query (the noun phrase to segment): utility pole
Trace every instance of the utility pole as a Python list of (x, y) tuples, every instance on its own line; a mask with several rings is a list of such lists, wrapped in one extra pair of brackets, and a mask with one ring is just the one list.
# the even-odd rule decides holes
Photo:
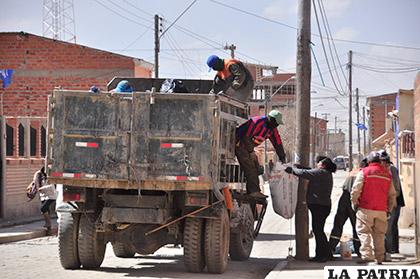
[[(296, 73), (297, 80), (296, 87), (296, 120), (297, 125), (296, 132), (296, 145), (295, 162), (305, 166), (309, 166), (309, 145), (310, 129), (308, 123), (310, 123), (310, 93), (311, 71), (311, 54), (310, 50), (311, 34), (311, 0), (298, 0), (298, 15), (297, 46)], [(306, 195), (307, 185), (304, 179), (299, 179), (298, 194), (298, 200), (296, 210), (295, 224), (296, 240), (296, 254), (295, 258), (298, 260), (307, 260), (309, 256), (308, 231), (308, 211), (306, 203)]]
[[(326, 134), (324, 138), (325, 141), (324, 146), (326, 148), (325, 153), (326, 156), (329, 156), (328, 152), (329, 148), (329, 140), (328, 127), (328, 123), (327, 123), (326, 124)], [(323, 116), (325, 121), (328, 122), (328, 115), (330, 115), (330, 113), (322, 113)]]
[(349, 132), (349, 141), (348, 145), (349, 157), (349, 168), (350, 172), (353, 168), (352, 147), (352, 120), (352, 50), (350, 50), (349, 53), (348, 72), (349, 70), (349, 85), (348, 83), (349, 91), (349, 120), (348, 125), (349, 129), (348, 134)]
[(317, 121), (317, 112), (315, 112), (315, 118), (313, 120), (313, 133), (312, 138), (313, 136), (312, 143), (312, 163), (313, 167), (315, 167), (315, 163), (316, 145), (316, 135), (317, 131), (316, 127)]
[(160, 22), (161, 18), (156, 14), (154, 17), (154, 33), (155, 47), (154, 51), (155, 57), (154, 61), (155, 67), (155, 78), (159, 78), (159, 62), (160, 42), (160, 37), (159, 35), (161, 30), (160, 29)]
[[(356, 88), (356, 107), (357, 123), (360, 124), (360, 120), (359, 103), (359, 90), (360, 89)], [(357, 133), (358, 151), (358, 158), (360, 161), (361, 149), (361, 145), (360, 130), (361, 129), (357, 128)]]
[(337, 116), (335, 116), (334, 121), (334, 134), (338, 133), (337, 132)]
[[(366, 157), (367, 154), (366, 145), (366, 129), (363, 129), (363, 153)], [(365, 107), (363, 107), (363, 124), (366, 128), (366, 122)]]
[(234, 53), (236, 49), (236, 46), (233, 44), (232, 44), (228, 46), (226, 42), (226, 45), (224, 46), (224, 50), (230, 50), (231, 54), (231, 58), (235, 58), (235, 53)]

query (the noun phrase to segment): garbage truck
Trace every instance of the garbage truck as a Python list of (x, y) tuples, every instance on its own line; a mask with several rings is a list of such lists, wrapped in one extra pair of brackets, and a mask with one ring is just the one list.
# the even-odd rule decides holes
[[(164, 79), (126, 78), (134, 89), (134, 93), (93, 92), (55, 89), (49, 98), (48, 107), (48, 136), (46, 165), (49, 183), (63, 184), (63, 201), (68, 204), (59, 211), (58, 247), (61, 266), (66, 269), (90, 269), (100, 267), (103, 261), (107, 243), (111, 243), (115, 257), (130, 258), (137, 254), (152, 254), (161, 247), (170, 244), (182, 245), (185, 269), (190, 272), (222, 273), (227, 269), (228, 259), (242, 261), (248, 259), (265, 213), (266, 201), (251, 199), (246, 194), (245, 179), (235, 156), (235, 128), (249, 118), (247, 104), (223, 95), (208, 94), (212, 81), (194, 80), (182, 80), (189, 93), (163, 93), (157, 92)], [(123, 78), (114, 78), (108, 85), (110, 90)]]

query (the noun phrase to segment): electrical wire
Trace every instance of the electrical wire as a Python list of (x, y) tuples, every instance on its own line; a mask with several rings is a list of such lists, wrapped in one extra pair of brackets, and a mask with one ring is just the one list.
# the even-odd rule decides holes
[(124, 15), (116, 11), (103, 3), (98, 0), (93, 0), (97, 3), (106, 9), (110, 11), (127, 20), (131, 22), (146, 28), (148, 28), (148, 26), (144, 24), (127, 17)]
[[(332, 34), (329, 24), (328, 18), (326, 14), (325, 8), (323, 4), (323, 0), (318, 0), (318, 4), (320, 5), (321, 15), (323, 15), (323, 19), (325, 17), (326, 26), (329, 34), (334, 50), (336, 58), (338, 62), (338, 64), (342, 64), (340, 60), (340, 56), (338, 54)], [(346, 83), (346, 86), (348, 86), (348, 83), (346, 75), (344, 72), (343, 68), (340, 68), (342, 75)], [(325, 27), (325, 22), (324, 25)]]
[[(271, 19), (257, 14), (252, 12), (247, 11), (221, 2), (214, 0), (209, 0), (209, 1), (221, 6), (249, 15), (263, 20), (269, 22), (289, 28), (294, 30), (298, 30), (298, 28), (294, 26), (289, 25), (276, 20)], [(418, 47), (405, 46), (401, 45), (388, 44), (374, 43), (376, 42), (358, 41), (354, 40), (338, 39), (336, 37), (335, 41), (343, 42), (347, 43), (358, 44), (371, 45), (384, 47), (399, 48), (405, 49), (420, 50), (420, 48)], [(322, 37), (321, 35), (314, 33), (310, 33), (314, 36), (318, 37)]]
[(320, 25), (320, 24), (316, 7), (315, 2), (315, 0), (312, 0), (316, 20), (318, 29), (321, 36), (321, 42), (324, 55), (325, 56), (330, 75), (332, 81), (337, 91), (340, 95), (344, 95), (344, 90), (342, 94), (339, 89), (336, 82), (332, 73), (332, 70), (330, 65), (328, 56), (326, 51), (325, 46), (323, 39), (322, 32)]
[(150, 16), (152, 18), (155, 16), (151, 13), (141, 9), (135, 5), (130, 2), (126, 0), (122, 0), (126, 3), (135, 9), (141, 12), (146, 15)]
[(161, 35), (158, 37), (162, 37), (176, 22), (191, 8), (198, 0), (194, 0), (194, 1), (190, 3), (191, 4), (187, 6), (179, 15), (170, 25), (166, 28), (165, 29)]

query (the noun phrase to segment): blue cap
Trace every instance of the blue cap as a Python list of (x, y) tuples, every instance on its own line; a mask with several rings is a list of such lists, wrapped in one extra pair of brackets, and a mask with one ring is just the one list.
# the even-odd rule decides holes
[(95, 93), (99, 93), (99, 88), (98, 88), (95, 86), (91, 86), (89, 91)]
[(126, 92), (130, 93), (133, 92), (133, 89), (127, 80), (121, 80), (118, 84), (116, 88), (115, 87), (115, 92), (119, 92), (122, 93)]
[(216, 64), (219, 59), (220, 59), (219, 57), (215, 55), (212, 55), (208, 57), (207, 61), (207, 65), (210, 67), (209, 72), (211, 71)]

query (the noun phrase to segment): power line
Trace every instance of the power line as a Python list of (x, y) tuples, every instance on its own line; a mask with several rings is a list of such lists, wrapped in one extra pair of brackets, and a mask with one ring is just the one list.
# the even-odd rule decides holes
[(151, 17), (152, 19), (154, 16), (155, 15), (151, 13), (141, 9), (137, 7), (137, 6), (126, 0), (122, 0), (126, 3), (135, 9)]
[[(256, 17), (263, 20), (295, 30), (297, 30), (297, 28), (293, 26), (262, 16), (248, 11), (237, 8), (215, 0), (209, 0), (209, 1), (214, 3), (245, 14)], [(420, 48), (418, 47), (405, 46), (401, 45), (387, 44), (376, 43), (374, 42), (360, 41), (341, 39), (337, 39), (336, 37), (335, 41), (338, 41), (348, 43), (358, 44), (371, 45), (385, 47), (400, 48), (405, 49), (420, 50)], [(311, 33), (312, 35), (317, 37), (321, 37), (321, 35), (315, 33)]]
[(330, 65), (328, 56), (326, 51), (325, 46), (322, 35), (322, 31), (320, 25), (317, 11), (315, 3), (315, 0), (312, 0), (316, 20), (318, 29), (321, 36), (321, 42), (324, 55), (326, 59), (327, 64), (329, 71), (331, 79), (337, 91), (340, 95), (344, 95), (344, 91), (342, 87), (342, 89), (343, 93), (340, 93), (340, 90), (339, 90), (333, 75), (332, 72), (331, 66)]
[(97, 3), (106, 9), (110, 11), (127, 20), (131, 22), (146, 28), (150, 28), (148, 26), (144, 24), (127, 17), (124, 15), (112, 9), (98, 0), (93, 0)]
[(194, 1), (189, 4), (191, 5), (188, 5), (174, 21), (167, 27), (159, 37), (161, 38), (179, 19), (198, 1), (199, 0), (194, 0)]
[[(318, 0), (318, 3), (320, 3), (321, 10), (321, 14), (324, 15), (327, 29), (329, 33), (334, 50), (339, 66), (341, 64), (340, 57), (338, 54), (332, 33), (330, 28), (329, 23), (324, 6), (322, 0)], [(348, 86), (348, 83), (347, 78), (344, 72), (343, 68), (340, 68), (342, 75), (345, 81), (347, 86)]]

